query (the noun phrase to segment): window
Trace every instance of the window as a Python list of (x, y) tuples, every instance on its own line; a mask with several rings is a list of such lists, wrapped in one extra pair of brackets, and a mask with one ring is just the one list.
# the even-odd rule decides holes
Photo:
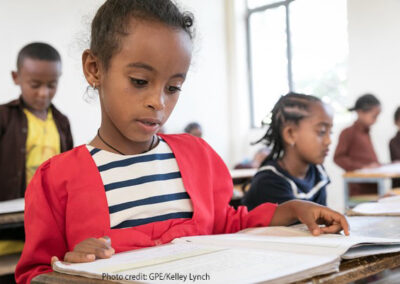
[(346, 0), (288, 0), (284, 1), (262, 0), (247, 0), (248, 63), (251, 103), (252, 127), (259, 126), (263, 118), (268, 114), (279, 97), (290, 91), (316, 95), (332, 105), (337, 112), (344, 109), (343, 104), (346, 93), (347, 41), (347, 25)]

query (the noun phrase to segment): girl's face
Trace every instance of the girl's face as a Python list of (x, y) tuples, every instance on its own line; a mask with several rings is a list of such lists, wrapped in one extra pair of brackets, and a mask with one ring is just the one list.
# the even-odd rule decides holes
[(169, 117), (176, 104), (191, 61), (192, 43), (188, 34), (181, 29), (169, 27), (159, 22), (132, 19), (130, 23), (129, 34), (123, 37), (120, 43), (120, 50), (111, 57), (108, 70), (100, 69), (99, 93), (102, 109), (102, 130), (111, 133), (118, 133), (131, 142), (145, 142), (151, 140), (154, 134), (158, 132)]
[(358, 119), (362, 124), (368, 127), (372, 126), (376, 121), (381, 111), (381, 106), (374, 106), (373, 108), (367, 111), (363, 111), (361, 110), (357, 111)]
[(329, 151), (329, 147), (331, 143), (331, 129), (333, 125), (333, 112), (329, 107), (319, 102), (311, 104), (310, 109), (309, 116), (301, 120), (297, 126), (293, 131), (293, 139), (294, 145), (289, 147), (293, 147), (296, 152), (298, 157), (306, 163), (317, 164), (322, 164)]

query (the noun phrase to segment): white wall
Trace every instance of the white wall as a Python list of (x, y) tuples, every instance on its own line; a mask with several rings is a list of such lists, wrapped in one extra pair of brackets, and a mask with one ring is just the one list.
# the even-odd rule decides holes
[[(2, 88), (0, 94), (0, 103), (4, 103), (19, 96), (19, 90), (12, 82), (10, 72), (15, 69), (17, 52), (26, 44), (33, 41), (43, 41), (49, 43), (60, 51), (63, 62), (63, 73), (54, 102), (70, 119), (76, 146), (87, 142), (93, 138), (99, 126), (100, 118), (99, 106), (97, 100), (87, 103), (84, 99), (84, 94), (87, 86), (81, 70), (81, 53), (88, 45), (90, 22), (96, 10), (103, 1), (99, 0), (34, 0), (15, 0), (11, 1), (0, 1), (0, 37), (2, 41), (0, 48), (0, 84)], [(228, 159), (229, 146), (228, 131), (228, 106), (226, 74), (224, 0), (219, 0), (180, 0), (182, 4), (195, 14), (197, 34), (192, 68), (175, 111), (166, 125), (167, 132), (181, 132), (185, 125), (192, 120), (200, 121), (204, 129), (204, 137), (221, 155), (224, 159)]]

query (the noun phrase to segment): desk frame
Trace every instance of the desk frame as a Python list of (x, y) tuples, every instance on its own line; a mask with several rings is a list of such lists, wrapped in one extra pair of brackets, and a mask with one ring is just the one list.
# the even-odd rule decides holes
[(352, 183), (376, 183), (378, 187), (378, 195), (384, 195), (387, 191), (385, 188), (385, 179), (389, 178), (387, 177), (354, 177), (343, 175), (344, 181), (344, 190), (345, 206), (346, 210), (349, 206), (349, 184)]

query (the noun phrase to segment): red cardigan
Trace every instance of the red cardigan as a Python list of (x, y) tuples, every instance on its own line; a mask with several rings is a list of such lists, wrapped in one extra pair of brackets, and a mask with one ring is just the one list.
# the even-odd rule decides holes
[(27, 190), (25, 198), (25, 221), (26, 243), (15, 273), (17, 283), (29, 283), (32, 278), (39, 274), (52, 271), (50, 264), (51, 257), (56, 256), (60, 259), (78, 243), (90, 237), (110, 236), (113, 248), (118, 252), (153, 246), (169, 242), (175, 238), (184, 236), (229, 233), (236, 232), (247, 227), (268, 226), (275, 211), (276, 204), (263, 204), (250, 212), (243, 206), (235, 210), (228, 205), (232, 195), (232, 180), (226, 165), (210, 146), (200, 139), (184, 134), (182, 135), (160, 135), (168, 143), (175, 155), (181, 173), (184, 186), (191, 199), (193, 206), (193, 217), (189, 219), (177, 219), (162, 221), (125, 229), (111, 229), (107, 201), (103, 184), (96, 166), (87, 149), (84, 145), (54, 157), (46, 162), (38, 169)]

